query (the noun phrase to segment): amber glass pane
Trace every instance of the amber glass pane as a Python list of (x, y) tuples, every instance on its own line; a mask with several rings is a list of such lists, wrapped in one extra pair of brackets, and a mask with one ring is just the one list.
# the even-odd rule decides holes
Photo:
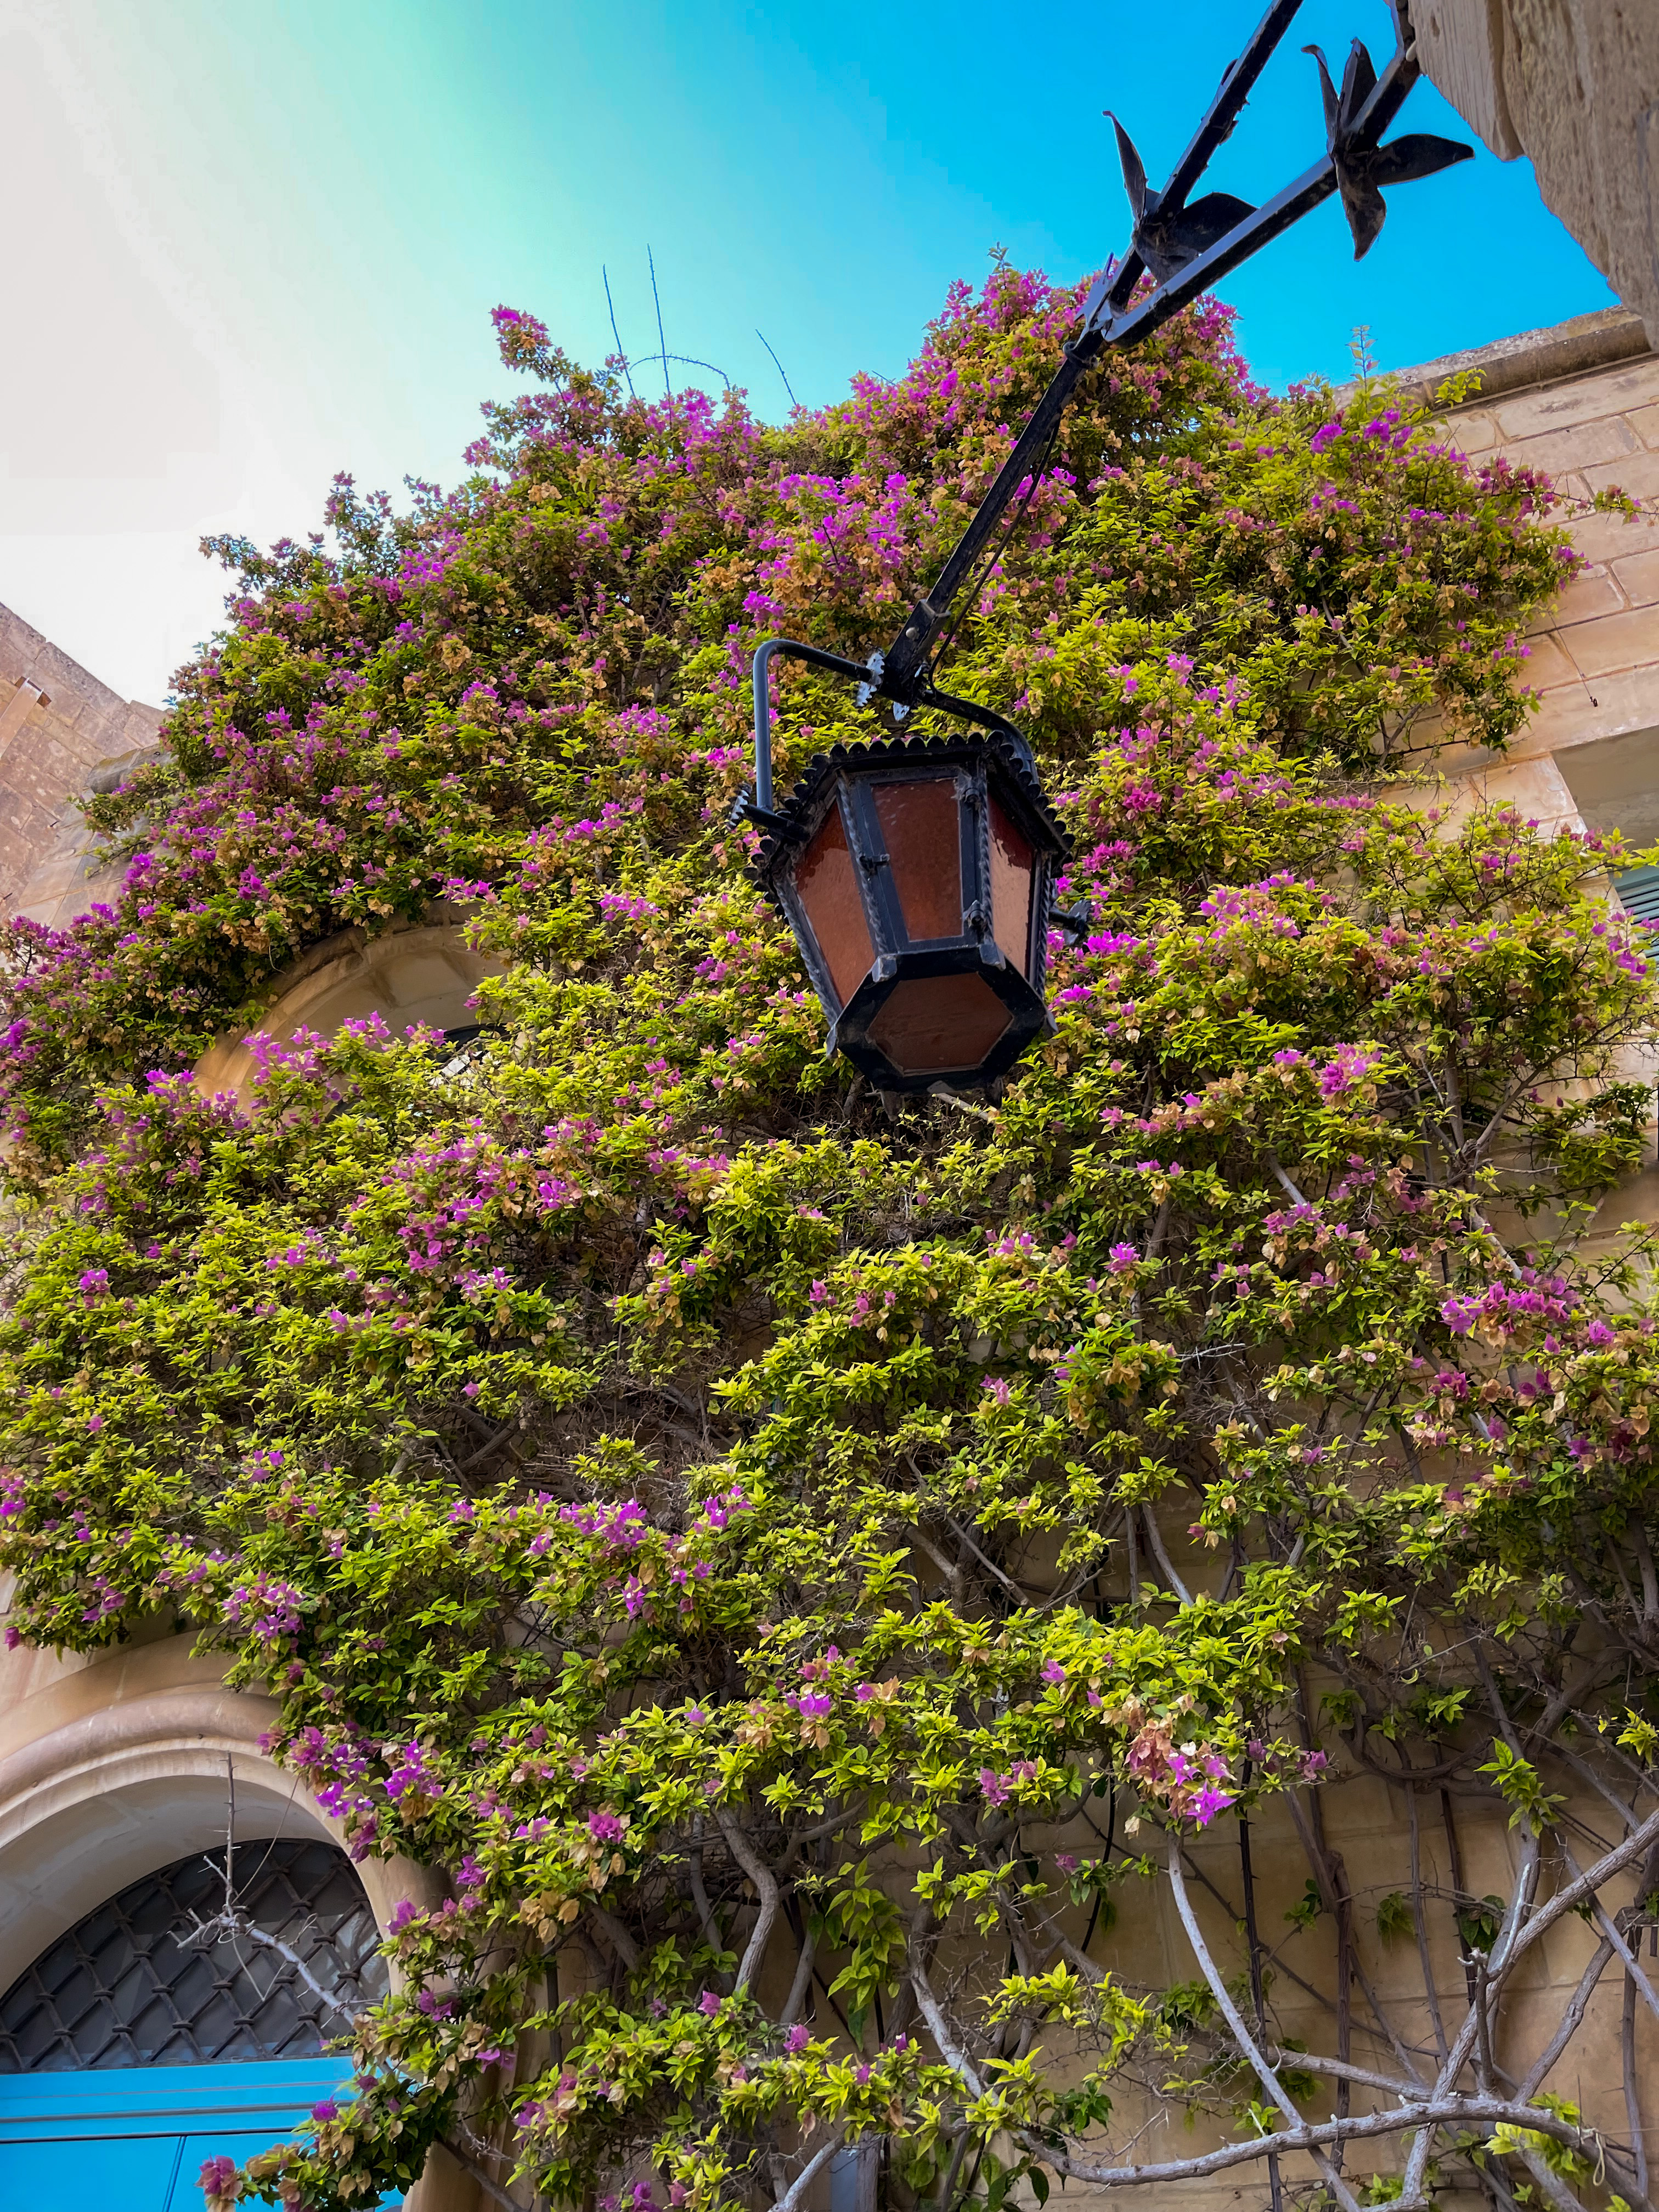
[(1033, 847), (1012, 821), (994, 793), (989, 802), (992, 915), (994, 936), (1006, 959), (1029, 976), (1030, 913), (1034, 864)]
[(794, 869), (795, 887), (835, 987), (839, 1008), (843, 1008), (871, 968), (872, 947), (838, 805), (834, 804)]
[(869, 1039), (902, 1074), (914, 1075), (974, 1068), (988, 1054), (1012, 1019), (1010, 1010), (981, 976), (970, 973), (901, 982), (884, 1003), (868, 1030)]
[(878, 784), (874, 790), (875, 805), (908, 935), (911, 941), (959, 938), (963, 933), (959, 810), (953, 772), (923, 781)]

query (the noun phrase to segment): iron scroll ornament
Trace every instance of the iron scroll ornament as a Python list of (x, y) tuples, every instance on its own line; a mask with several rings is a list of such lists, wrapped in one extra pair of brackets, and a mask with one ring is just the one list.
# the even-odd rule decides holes
[[(1133, 224), (1129, 251), (1097, 277), (1051, 381), (962, 537), (887, 648), (862, 665), (797, 640), (769, 638), (754, 653), (755, 781), (732, 812), (762, 832), (752, 869), (790, 924), (830, 1023), (828, 1053), (842, 1052), (883, 1091), (964, 1090), (995, 1081), (1046, 1025), (1042, 983), (1049, 927), (1079, 933), (1087, 922), (1047, 904), (1066, 841), (1047, 806), (1028, 743), (1002, 716), (939, 690), (933, 680), (951, 611), (1012, 501), (1035, 486), (1066, 404), (1081, 376), (1108, 351), (1130, 349), (1326, 199), (1339, 195), (1358, 260), (1374, 244), (1387, 216), (1382, 188), (1420, 179), (1473, 155), (1468, 145), (1422, 133), (1382, 141), (1420, 72), (1407, 0), (1391, 0), (1395, 48), (1379, 76), (1362, 41), (1354, 40), (1339, 88), (1322, 51), (1310, 46), (1323, 100), (1327, 149), (1320, 161), (1258, 207), (1223, 191), (1192, 195), (1302, 3), (1273, 0), (1242, 54), (1228, 69), (1198, 128), (1161, 191), (1152, 190), (1133, 140), (1112, 116)], [(769, 665), (778, 656), (798, 659), (857, 683), (860, 700), (884, 699), (897, 725), (915, 708), (937, 708), (980, 727), (963, 738), (877, 743), (814, 757), (785, 809), (775, 811), (770, 756)], [(986, 823), (998, 806), (1030, 852), (1027, 953), (1017, 957), (1018, 927), (994, 915), (996, 831), (962, 826), (958, 854), (936, 845), (932, 880), (921, 884), (921, 854), (911, 857), (912, 903), (925, 900), (935, 936), (921, 939), (904, 924), (902, 867), (884, 834), (878, 786), (937, 784), (948, 775), (973, 782)], [(927, 1021), (892, 1013), (891, 1004), (931, 985), (939, 998), (937, 1036), (919, 1044)], [(943, 929), (958, 862), (962, 906), (953, 933)], [(945, 804), (938, 794), (910, 804), (944, 829)], [(1009, 1018), (1000, 1030), (987, 994), (1005, 1005)], [(909, 1057), (892, 1048), (897, 1030), (908, 1034)], [(837, 880), (836, 897), (826, 903), (827, 869)], [(850, 969), (860, 950), (869, 957), (860, 976)], [(821, 927), (806, 893), (817, 884)], [(838, 821), (847, 864), (835, 859)]]

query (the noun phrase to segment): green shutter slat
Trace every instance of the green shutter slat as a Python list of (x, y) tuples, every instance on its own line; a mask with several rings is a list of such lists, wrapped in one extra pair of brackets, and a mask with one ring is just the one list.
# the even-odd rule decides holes
[(1621, 902), (1634, 918), (1645, 923), (1659, 924), (1659, 866), (1646, 866), (1620, 874), (1614, 878), (1614, 885)]

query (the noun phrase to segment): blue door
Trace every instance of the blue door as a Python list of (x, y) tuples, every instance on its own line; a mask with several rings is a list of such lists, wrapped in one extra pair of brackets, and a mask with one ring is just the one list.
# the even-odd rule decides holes
[(222, 2154), (240, 2164), (260, 2150), (291, 2138), (313, 2106), (349, 2081), (350, 2067), (341, 2058), (40, 2073), (0, 2077), (0, 2207), (6, 2212), (201, 2212), (200, 2166)]

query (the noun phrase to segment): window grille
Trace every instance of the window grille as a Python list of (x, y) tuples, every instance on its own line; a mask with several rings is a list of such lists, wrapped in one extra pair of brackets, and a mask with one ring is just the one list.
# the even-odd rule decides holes
[(223, 1856), (206, 1853), (186, 1858), (131, 1884), (52, 1944), (0, 2000), (0, 2074), (311, 2057), (348, 2031), (351, 2016), (385, 1996), (388, 1983), (377, 1927), (349, 1860), (323, 1841), (239, 1842), (234, 1853), (234, 1901), (243, 1921), (295, 1955), (222, 1924), (197, 1937), (198, 1923), (212, 1922), (226, 1905)]
[(448, 1054), (440, 1066), (440, 1074), (453, 1079), (469, 1073), (487, 1048), (488, 1037), (482, 1024), (474, 1023), (445, 1029), (441, 1033), (443, 1043), (449, 1048)]

